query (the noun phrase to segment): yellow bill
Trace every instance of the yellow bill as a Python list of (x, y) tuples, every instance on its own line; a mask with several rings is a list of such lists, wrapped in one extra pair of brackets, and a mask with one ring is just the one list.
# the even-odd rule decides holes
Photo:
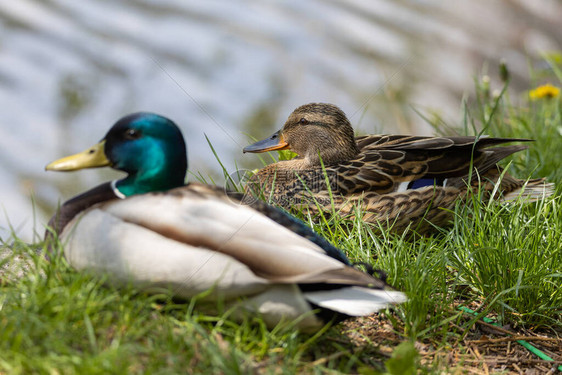
[(73, 171), (88, 168), (92, 168), (108, 166), (112, 163), (107, 158), (104, 151), (105, 139), (99, 143), (88, 149), (82, 152), (56, 160), (48, 164), (45, 168), (46, 170), (59, 171)]

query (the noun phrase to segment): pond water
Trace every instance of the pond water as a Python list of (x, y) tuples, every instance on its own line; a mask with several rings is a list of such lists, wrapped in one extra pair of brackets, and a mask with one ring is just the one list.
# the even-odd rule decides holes
[(135, 111), (154, 111), (170, 117), (182, 128), (187, 140), (191, 171), (220, 180), (220, 168), (205, 138), (206, 134), (227, 168), (260, 166), (255, 155), (242, 155), (241, 149), (250, 142), (248, 134), (260, 139), (280, 127), (294, 107), (313, 101), (332, 102), (342, 107), (360, 133), (392, 132), (430, 134), (432, 129), (411, 109), (434, 112), (453, 124), (458, 120), (462, 95), (471, 91), (474, 77), (488, 64), (493, 80), (499, 58), (507, 59), (516, 86), (526, 87), (527, 56), (537, 56), (540, 51), (560, 48), (562, 7), (556, 0), (514, 1), (465, 0), (456, 2), (360, 0), (284, 0), (211, 0), (203, 1), (157, 0), (116, 1), (104, 0), (16, 0), (0, 2), (0, 198), (3, 214), (0, 219), (0, 237), (8, 241), (11, 227), (25, 240), (31, 240), (34, 232), (42, 236), (45, 221), (60, 201), (119, 174), (95, 170), (67, 174), (45, 173), (44, 166), (51, 160), (81, 150), (98, 141), (120, 116)]

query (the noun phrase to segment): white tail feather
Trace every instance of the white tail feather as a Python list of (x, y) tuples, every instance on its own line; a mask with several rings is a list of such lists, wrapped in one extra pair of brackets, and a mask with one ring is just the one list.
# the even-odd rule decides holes
[(306, 300), (324, 308), (351, 316), (364, 316), (374, 313), (391, 305), (401, 303), (407, 301), (407, 297), (402, 292), (390, 290), (385, 290), (371, 289), (360, 287), (347, 287), (338, 289), (310, 292), (304, 293)]
[(506, 194), (501, 197), (500, 202), (511, 202), (519, 199), (524, 202), (534, 202), (545, 198), (551, 196), (554, 192), (554, 183), (546, 183), (535, 184), (533, 185), (529, 184), (522, 187), (522, 188)]

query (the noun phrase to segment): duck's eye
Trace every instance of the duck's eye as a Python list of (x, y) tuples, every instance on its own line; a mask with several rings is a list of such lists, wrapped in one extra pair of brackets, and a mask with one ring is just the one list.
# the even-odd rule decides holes
[(299, 122), (302, 126), (303, 125), (309, 124), (309, 121), (305, 118), (304, 117), (300, 119)]
[(127, 129), (124, 134), (125, 138), (130, 140), (134, 140), (140, 138), (141, 134), (141, 132), (135, 129)]

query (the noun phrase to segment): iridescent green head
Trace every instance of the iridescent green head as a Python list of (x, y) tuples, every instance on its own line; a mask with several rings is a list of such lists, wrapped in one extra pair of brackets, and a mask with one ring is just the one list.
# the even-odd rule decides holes
[(156, 191), (161, 191), (184, 185), (187, 166), (186, 146), (180, 130), (172, 121), (162, 116), (151, 113), (136, 113), (124, 117), (117, 121), (102, 140), (95, 146), (81, 153), (58, 160), (48, 165), (46, 169), (53, 170), (66, 171), (106, 166), (126, 172), (129, 176), (115, 183), (118, 192), (126, 196)]

